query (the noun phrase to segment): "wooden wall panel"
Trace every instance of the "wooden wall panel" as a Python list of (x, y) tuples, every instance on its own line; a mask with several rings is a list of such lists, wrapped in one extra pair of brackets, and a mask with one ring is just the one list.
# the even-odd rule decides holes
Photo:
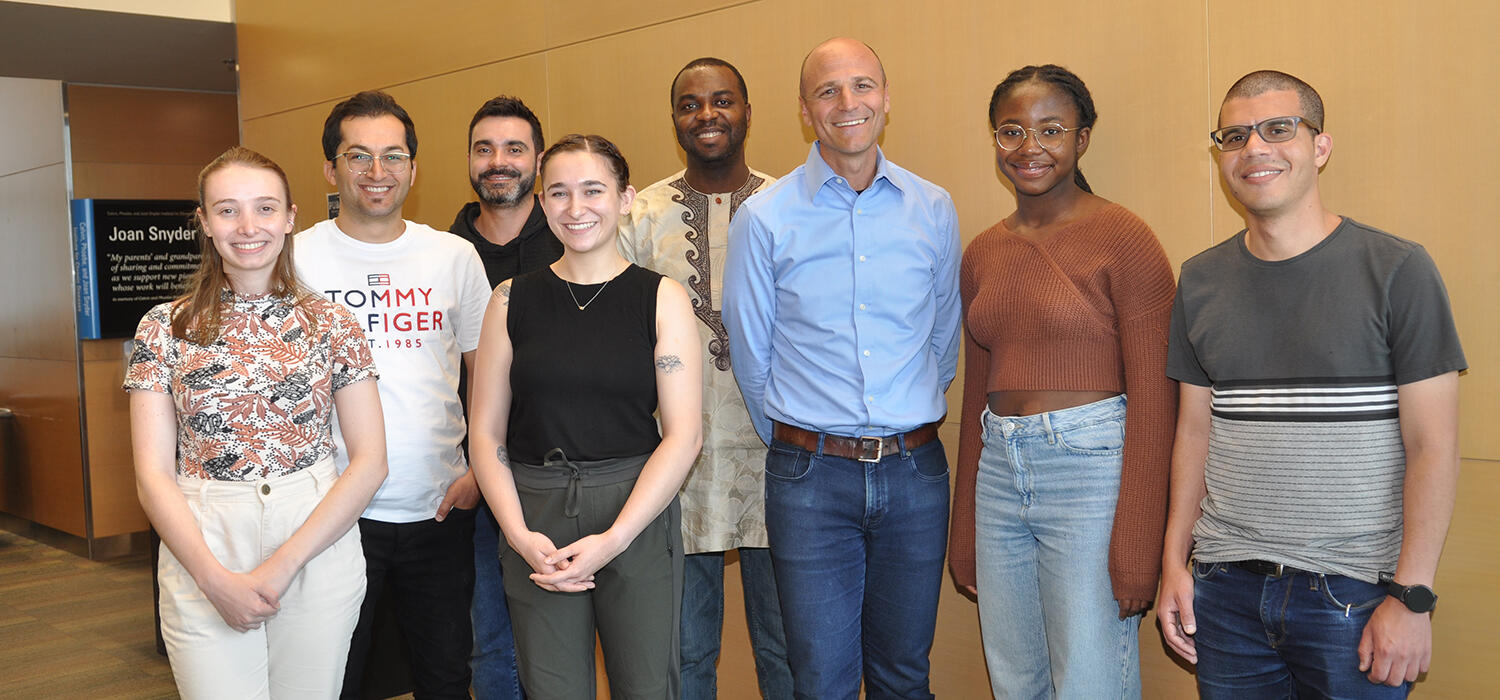
[(0, 470), (0, 510), (82, 538), (86, 533), (78, 386), (78, 367), (75, 359), (49, 360), (0, 356), (0, 405), (14, 411), (12, 449)]
[(241, 95), (245, 107), (244, 118), (251, 119), (348, 96), (362, 90), (389, 87), (540, 51), (545, 48), (544, 2), (502, 3), (462, 0), (421, 7), (399, 0), (372, 0), (355, 6), (337, 3), (308, 3), (297, 0), (249, 0), (236, 3)]
[(84, 399), (89, 455), (88, 466), (90, 482), (93, 534), (97, 538), (147, 530), (150, 524), (139, 503), (135, 481), (130, 425), (128, 393), (120, 389), (124, 379), (124, 358), (120, 349), (124, 340), (95, 341), (114, 346), (114, 357), (83, 361)]
[(74, 163), (73, 183), (75, 198), (87, 198), (99, 192), (110, 192), (112, 198), (133, 199), (180, 199), (197, 200), (196, 181), (199, 172), (211, 157), (194, 164), (83, 163)]
[(761, 0), (655, 0), (649, 3), (622, 3), (609, 0), (585, 0), (577, 2), (546, 4), (546, 47), (551, 48), (647, 27), (739, 5), (755, 4)]
[(215, 154), (238, 141), (237, 97), (232, 94), (77, 85), (69, 85), (67, 89), (73, 163), (135, 163), (170, 164), (195, 163), (203, 153)]
[[(1494, 460), (1500, 436), (1480, 428), (1496, 419), (1494, 373), (1485, 370), (1500, 354), (1497, 325), (1482, 303), (1497, 295), (1496, 244), (1478, 225), (1496, 219), (1495, 174), (1474, 164), (1496, 160), (1498, 145), (1442, 128), (1495, 112), (1496, 93), (1472, 86), (1496, 84), (1500, 65), (1483, 30), (1500, 18), (1493, 4), (1447, 0), (1420, 9), (1396, 2), (1271, 3), (1248, 19), (1242, 6), (1222, 1), (1084, 0), (1046, 14), (971, 0), (933, 0), (915, 13), (910, 5), (876, 3), (852, 13), (844, 3), (781, 0), (726, 2), (676, 0), (647, 7), (592, 4), (507, 9), (509, 25), (539, 28), (517, 44), (468, 42), (454, 17), (466, 17), (466, 2), (438, 22), (415, 12), (400, 15), (415, 51), (394, 68), (384, 56), (351, 63), (349, 46), (329, 33), (333, 12), (277, 0), (240, 3), (245, 141), (288, 166), (306, 226), (321, 218), (325, 192), (316, 135), (331, 104), (358, 89), (386, 85), (414, 115), (422, 140), (420, 174), (405, 215), (442, 229), (469, 193), (460, 134), (477, 102), (498, 91), (519, 94), (541, 115), (549, 140), (572, 131), (601, 133), (620, 144), (640, 188), (683, 167), (668, 117), (667, 89), (675, 71), (692, 58), (711, 54), (734, 62), (746, 76), (754, 111), (747, 149), (751, 166), (778, 175), (803, 162), (813, 135), (799, 120), (796, 87), (801, 58), (818, 41), (838, 34), (859, 36), (880, 51), (889, 74), (893, 107), (883, 146), (890, 158), (951, 191), (966, 242), (1014, 208), (1014, 198), (995, 168), (985, 111), (991, 89), (1009, 70), (1030, 63), (1058, 62), (1078, 72), (1092, 89), (1101, 116), (1083, 167), (1096, 191), (1133, 209), (1154, 227), (1175, 265), (1244, 226), (1221, 187), (1208, 138), (1223, 90), (1244, 71), (1273, 66), (1300, 74), (1325, 91), (1336, 148), (1322, 181), (1330, 206), (1425, 244), (1445, 271), (1473, 371), (1464, 381), (1464, 456)], [(1494, 546), (1486, 504), (1497, 487), (1492, 462), (1466, 462), (1464, 490), (1440, 581), (1449, 610), (1494, 579), (1500, 568), (1478, 552)], [(973, 606), (945, 585), (933, 658), (935, 692), (946, 697), (987, 697), (986, 678)], [(1417, 698), (1473, 695), (1468, 678), (1482, 678), (1483, 625), (1440, 613), (1436, 632), (1439, 655), (1432, 679), (1417, 686)], [(1140, 632), (1146, 697), (1193, 698), (1193, 677), (1164, 651), (1150, 615)], [(754, 678), (737, 597), (726, 606), (726, 655), (720, 666), (723, 698), (753, 697)], [(952, 449), (957, 417), (952, 414), (942, 433)]]

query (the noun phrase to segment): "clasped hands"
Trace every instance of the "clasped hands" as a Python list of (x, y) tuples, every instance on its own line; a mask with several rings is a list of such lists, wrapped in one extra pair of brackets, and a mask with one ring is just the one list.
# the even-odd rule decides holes
[(582, 592), (595, 588), (594, 574), (617, 556), (628, 546), (628, 542), (620, 542), (618, 537), (608, 532), (586, 536), (562, 548), (555, 547), (550, 538), (540, 532), (530, 531), (523, 536), (515, 548), (533, 569), (530, 579), (539, 587), (553, 592)]
[(279, 610), (279, 599), (290, 584), (291, 577), (281, 573), (268, 561), (248, 573), (238, 573), (222, 568), (208, 580), (200, 583), (200, 588), (228, 626), (240, 632), (248, 632), (259, 628), (261, 624), (273, 618)]

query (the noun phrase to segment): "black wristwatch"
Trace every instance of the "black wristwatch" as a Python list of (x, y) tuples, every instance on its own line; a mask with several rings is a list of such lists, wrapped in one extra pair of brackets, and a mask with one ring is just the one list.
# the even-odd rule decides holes
[(1435, 608), (1437, 597), (1430, 587), (1423, 585), (1404, 586), (1394, 581), (1394, 573), (1384, 572), (1379, 572), (1378, 577), (1379, 582), (1385, 589), (1388, 595), (1400, 601), (1410, 610), (1415, 613), (1425, 613), (1430, 612)]

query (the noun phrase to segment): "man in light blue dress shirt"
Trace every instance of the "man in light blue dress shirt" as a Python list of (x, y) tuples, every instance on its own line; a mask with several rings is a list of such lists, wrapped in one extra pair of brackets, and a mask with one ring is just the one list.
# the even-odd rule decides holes
[(885, 71), (872, 49), (855, 39), (837, 38), (817, 46), (804, 61), (800, 86), (801, 115), (818, 137), (805, 164), (744, 203), (732, 221), (725, 273), (723, 316), (730, 338), (733, 368), (757, 432), (771, 447), (766, 462), (766, 518), (797, 698), (857, 698), (862, 676), (868, 698), (932, 698), (927, 676), (942, 574), (948, 512), (948, 465), (935, 428), (946, 412), (945, 390), (955, 375), (961, 313), (957, 281), (961, 249), (953, 203), (947, 192), (888, 161), (877, 145), (889, 107)]

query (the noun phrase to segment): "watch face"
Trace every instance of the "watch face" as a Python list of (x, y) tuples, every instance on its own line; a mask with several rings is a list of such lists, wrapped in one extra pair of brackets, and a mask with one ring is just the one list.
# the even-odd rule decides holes
[(1435, 606), (1436, 596), (1430, 588), (1418, 585), (1407, 588), (1402, 600), (1408, 608), (1414, 612), (1423, 613), (1431, 611)]

